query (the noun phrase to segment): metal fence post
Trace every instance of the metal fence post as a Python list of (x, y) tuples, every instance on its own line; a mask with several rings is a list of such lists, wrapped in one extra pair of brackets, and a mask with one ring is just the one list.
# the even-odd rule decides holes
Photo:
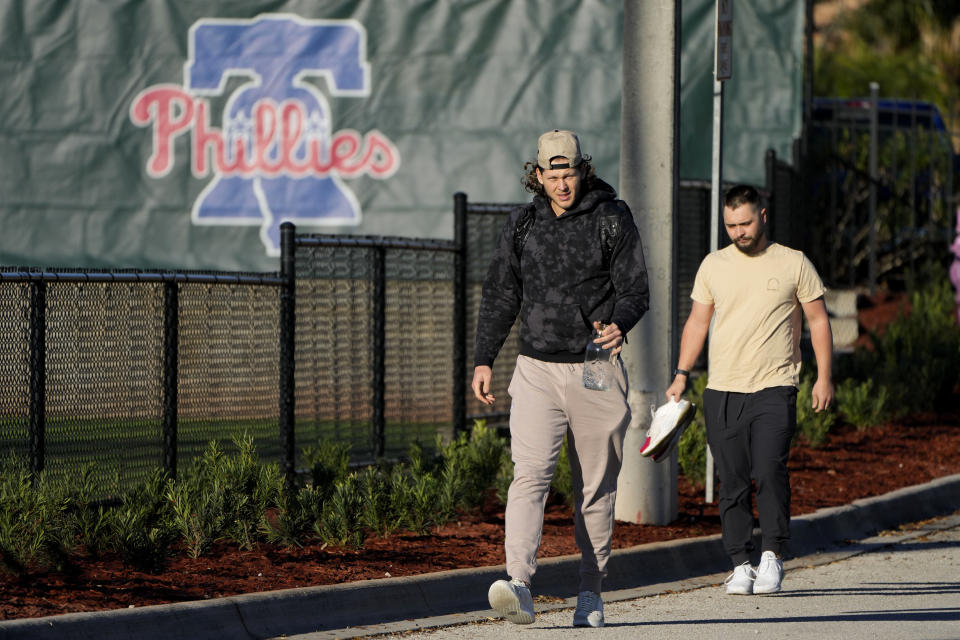
[(870, 82), (870, 129), (869, 152), (869, 251), (869, 285), (871, 295), (875, 293), (877, 277), (877, 195), (878, 169), (878, 102), (879, 84), (875, 82)]
[(279, 395), (279, 428), (283, 444), (285, 482), (288, 490), (293, 490), (295, 475), (295, 359), (296, 317), (295, 311), (296, 299), (296, 228), (292, 222), (284, 222), (280, 224), (281, 242), (281, 269), (280, 310), (279, 333), (280, 340)]
[(373, 423), (374, 453), (376, 458), (382, 458), (385, 452), (385, 388), (386, 366), (385, 360), (386, 306), (386, 248), (381, 245), (373, 248), (373, 346), (373, 377), (372, 381), (373, 405)]
[(36, 482), (39, 473), (43, 471), (45, 462), (45, 365), (46, 347), (45, 343), (46, 329), (45, 317), (46, 297), (46, 282), (40, 280), (30, 282), (30, 338), (29, 349), (30, 383), (29, 430), (30, 469), (33, 482)]
[(174, 281), (168, 281), (163, 284), (164, 307), (163, 340), (163, 378), (162, 382), (163, 402), (162, 432), (163, 442), (163, 461), (164, 469), (172, 479), (177, 475), (178, 398), (179, 324), (179, 284)]
[(769, 210), (768, 209), (767, 236), (771, 242), (776, 238), (777, 224), (777, 217), (780, 212), (775, 211), (776, 189), (776, 164), (777, 158), (774, 149), (768, 149), (765, 155), (765, 185), (770, 195), (768, 204)]
[(466, 368), (467, 337), (466, 320), (467, 281), (466, 276), (467, 253), (466, 228), (467, 197), (465, 193), (459, 192), (454, 195), (454, 239), (455, 245), (453, 294), (454, 298), (453, 323), (453, 401), (454, 439), (466, 429), (466, 385), (467, 381)]

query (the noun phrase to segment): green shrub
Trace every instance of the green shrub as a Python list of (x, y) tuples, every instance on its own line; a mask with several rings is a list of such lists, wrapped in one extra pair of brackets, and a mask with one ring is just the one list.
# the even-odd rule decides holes
[(345, 479), (349, 473), (350, 451), (350, 444), (324, 440), (320, 440), (316, 447), (304, 447), (302, 454), (310, 474), (310, 480), (313, 487), (325, 494), (331, 493), (335, 485)]
[(190, 557), (197, 557), (209, 550), (213, 543), (221, 539), (230, 539), (247, 549), (252, 548), (267, 509), (277, 505), (282, 492), (283, 478), (277, 464), (262, 465), (256, 455), (252, 438), (247, 435), (234, 438), (235, 453), (227, 455), (216, 441), (211, 442), (191, 470), (169, 488), (168, 495), (173, 511), (173, 520), (183, 539)]
[(71, 484), (70, 494), (65, 515), (67, 520), (65, 530), (66, 535), (77, 544), (83, 545), (88, 552), (95, 555), (107, 547), (109, 536), (109, 511), (99, 504), (95, 504), (94, 497), (100, 494), (95, 481), (95, 465), (92, 463), (85, 466), (75, 484)]
[(389, 471), (384, 466), (376, 465), (365, 468), (359, 474), (359, 487), (362, 497), (359, 518), (362, 526), (380, 536), (385, 537), (400, 527), (402, 523), (395, 504)]
[(826, 443), (829, 437), (829, 433), (837, 421), (837, 413), (831, 409), (815, 412), (812, 406), (812, 392), (813, 380), (811, 376), (802, 376), (797, 395), (797, 430), (794, 437), (794, 441), (801, 435), (811, 447), (816, 448)]
[(274, 511), (265, 515), (260, 525), (260, 531), (268, 541), (290, 547), (300, 547), (307, 533), (314, 531), (322, 516), (324, 495), (320, 490), (312, 486), (300, 487), (296, 492), (282, 492), (279, 503)]
[(705, 422), (703, 407), (703, 395), (707, 382), (707, 375), (701, 375), (694, 379), (684, 396), (689, 401), (696, 406), (696, 413), (694, 419), (684, 432), (677, 446), (680, 471), (693, 485), (701, 485), (705, 482), (706, 468), (706, 456), (707, 448)]
[(449, 513), (440, 513), (440, 482), (434, 471), (434, 465), (424, 459), (421, 447), (415, 443), (410, 449), (408, 466), (399, 466), (400, 473), (394, 475), (391, 482), (397, 504), (402, 507), (401, 520), (406, 528), (419, 533), (426, 533), (434, 524), (442, 524)]
[(235, 438), (236, 454), (221, 458), (221, 465), (216, 471), (224, 486), (224, 508), (226, 524), (226, 537), (236, 542), (243, 549), (252, 549), (256, 541), (261, 522), (269, 508), (276, 507), (283, 492), (283, 476), (277, 463), (262, 464), (256, 454), (252, 436), (244, 435)]
[(31, 474), (25, 463), (10, 461), (3, 465), (0, 480), (0, 557), (6, 569), (17, 574), (23, 574), (32, 566), (45, 564), (47, 557), (46, 550), (48, 542), (47, 530), (44, 525), (48, 519), (46, 505), (40, 493), (33, 487)]
[(868, 333), (873, 349), (858, 348), (854, 355), (850, 377), (863, 381), (872, 380), (879, 388), (886, 388), (891, 412), (896, 415), (947, 408), (955, 401), (955, 392), (960, 380), (960, 326), (957, 325), (953, 297), (946, 275), (939, 273), (926, 287), (911, 293), (911, 313), (902, 312), (885, 329), (882, 335), (877, 332)]
[(324, 500), (322, 512), (318, 521), (314, 523), (314, 529), (320, 540), (328, 544), (358, 548), (362, 547), (365, 537), (360, 517), (362, 505), (359, 477), (357, 473), (352, 473), (334, 486), (328, 500)]
[(442, 469), (442, 486), (441, 491), (444, 510), (451, 513), (457, 509), (469, 509), (481, 505), (487, 492), (494, 484), (501, 469), (507, 461), (507, 440), (498, 435), (495, 429), (488, 428), (484, 420), (476, 420), (470, 434), (462, 433), (448, 445), (444, 446), (438, 437), (437, 449), (440, 453)]
[(574, 493), (572, 481), (572, 472), (568, 447), (569, 439), (565, 437), (552, 479), (550, 489), (553, 494), (561, 499), (567, 505), (572, 507), (574, 502)]
[(178, 536), (178, 531), (173, 521), (173, 512), (167, 496), (170, 480), (164, 471), (157, 468), (148, 480), (125, 495), (120, 506), (108, 510), (106, 516), (108, 535), (106, 546), (118, 552), (124, 564), (144, 571), (160, 571), (171, 555), (171, 548)]
[(886, 387), (881, 386), (876, 390), (873, 380), (868, 380), (860, 383), (851, 379), (846, 379), (836, 387), (836, 407), (843, 421), (854, 426), (860, 431), (883, 423), (889, 414), (888, 405), (888, 392)]

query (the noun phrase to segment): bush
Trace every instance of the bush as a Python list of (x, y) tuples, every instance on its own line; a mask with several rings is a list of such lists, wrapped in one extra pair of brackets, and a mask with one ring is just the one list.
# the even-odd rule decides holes
[(350, 443), (341, 443), (324, 440), (320, 440), (317, 446), (304, 448), (302, 454), (310, 474), (311, 485), (323, 494), (330, 494), (337, 483), (342, 481), (348, 476), (350, 457)]
[(685, 394), (686, 399), (697, 407), (697, 412), (694, 419), (684, 432), (678, 444), (678, 459), (681, 473), (694, 485), (701, 485), (705, 482), (706, 472), (706, 458), (707, 446), (705, 420), (703, 409), (703, 395), (707, 382), (707, 375), (700, 375), (693, 382), (691, 386)]
[(442, 459), (445, 499), (451, 509), (468, 509), (481, 505), (486, 493), (494, 484), (503, 466), (508, 462), (507, 445), (506, 439), (498, 435), (495, 429), (487, 428), (485, 420), (476, 420), (470, 434), (463, 433), (448, 445), (444, 446), (438, 437), (437, 447)]
[(61, 527), (66, 506), (62, 491), (52, 483), (48, 483), (42, 473), (38, 476), (34, 485), (33, 477), (25, 462), (17, 460), (8, 460), (0, 468), (0, 556), (5, 567), (14, 573), (22, 575), (33, 568), (60, 567), (68, 552), (62, 545), (63, 537)]
[(794, 441), (801, 435), (811, 447), (816, 448), (826, 443), (830, 432), (837, 420), (837, 414), (832, 410), (824, 410), (816, 413), (812, 407), (812, 396), (813, 378), (809, 374), (802, 377), (798, 390), (796, 403), (797, 407), (797, 430), (794, 437)]
[(173, 512), (167, 496), (170, 480), (164, 471), (157, 468), (148, 480), (125, 495), (120, 506), (109, 510), (106, 517), (108, 534), (107, 546), (117, 551), (126, 565), (145, 571), (157, 571), (163, 568), (171, 554), (171, 548), (179, 533), (173, 521)]
[(75, 486), (71, 486), (66, 513), (66, 536), (77, 544), (82, 545), (92, 554), (97, 554), (107, 547), (110, 534), (109, 527), (109, 511), (102, 505), (94, 503), (93, 496), (100, 494), (94, 478), (95, 466), (92, 462), (83, 469)]
[(328, 544), (358, 548), (362, 547), (365, 536), (360, 520), (362, 504), (359, 476), (355, 473), (351, 473), (334, 487), (328, 500), (324, 501), (320, 519), (314, 523), (314, 529), (320, 540)]
[(873, 380), (869, 380), (859, 383), (851, 379), (846, 379), (836, 387), (836, 407), (844, 422), (854, 426), (860, 431), (883, 423), (889, 415), (888, 402), (888, 392), (886, 387), (882, 386), (876, 389)]
[(323, 511), (324, 494), (318, 489), (312, 486), (300, 487), (296, 492), (282, 493), (279, 503), (274, 511), (266, 514), (260, 525), (260, 531), (269, 542), (277, 543), (289, 547), (299, 547), (306, 534), (314, 529), (315, 523), (320, 521)]
[(367, 529), (382, 537), (388, 536), (402, 525), (402, 520), (398, 511), (391, 480), (391, 476), (387, 468), (381, 465), (366, 467), (359, 475), (359, 487), (362, 497), (362, 502), (359, 515), (360, 523)]
[(190, 557), (197, 557), (207, 551), (214, 542), (221, 539), (231, 539), (246, 549), (252, 548), (267, 510), (277, 505), (282, 492), (283, 478), (277, 464), (262, 465), (256, 455), (252, 438), (248, 434), (234, 438), (236, 452), (231, 455), (225, 454), (217, 442), (211, 442), (199, 460), (183, 479), (172, 484), (167, 493), (173, 510), (173, 520), (185, 543)]
[(871, 380), (879, 388), (885, 388), (888, 395), (888, 406), (894, 415), (949, 408), (955, 400), (955, 392), (960, 380), (960, 328), (956, 321), (956, 313), (951, 288), (945, 274), (939, 273), (927, 286), (911, 294), (911, 313), (902, 312), (888, 325), (882, 335), (876, 332), (868, 333), (872, 349), (858, 348), (854, 355), (850, 378), (863, 381)]

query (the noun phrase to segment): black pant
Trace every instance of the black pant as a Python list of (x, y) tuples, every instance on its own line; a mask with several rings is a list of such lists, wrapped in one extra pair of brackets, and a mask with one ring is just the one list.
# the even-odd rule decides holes
[(752, 492), (751, 480), (755, 481), (763, 551), (770, 550), (780, 555), (789, 541), (790, 491), (787, 463), (791, 441), (796, 428), (796, 387), (786, 386), (769, 388), (748, 394), (705, 389), (703, 400), (708, 442), (716, 462), (719, 479), (719, 508), (724, 546), (735, 567), (750, 559), (754, 522), (751, 498)]

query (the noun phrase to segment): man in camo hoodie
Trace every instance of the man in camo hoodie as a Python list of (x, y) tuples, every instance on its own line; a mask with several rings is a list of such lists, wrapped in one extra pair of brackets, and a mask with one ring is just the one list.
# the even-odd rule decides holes
[[(575, 626), (604, 626), (601, 587), (610, 551), (616, 492), (624, 434), (630, 420), (625, 370), (618, 356), (624, 337), (648, 309), (649, 293), (641, 240), (629, 209), (610, 186), (595, 176), (589, 157), (581, 154), (578, 136), (570, 131), (552, 130), (539, 137), (537, 161), (526, 163), (525, 187), (535, 195), (531, 203), (513, 210), (504, 226), (483, 287), (477, 330), (473, 391), (480, 401), (490, 406), (496, 400), (490, 392), (493, 363), (518, 314), (520, 352), (508, 391), (511, 397), (510, 428), (514, 478), (509, 489), (505, 520), (505, 548), (509, 580), (497, 580), (487, 593), (492, 607), (514, 623), (529, 624), (535, 617), (530, 590), (540, 541), (546, 497), (566, 435), (574, 495), (575, 538), (582, 555)], [(612, 384), (603, 392), (583, 387), (584, 353), (595, 328), (603, 331), (594, 341), (611, 351)]]

